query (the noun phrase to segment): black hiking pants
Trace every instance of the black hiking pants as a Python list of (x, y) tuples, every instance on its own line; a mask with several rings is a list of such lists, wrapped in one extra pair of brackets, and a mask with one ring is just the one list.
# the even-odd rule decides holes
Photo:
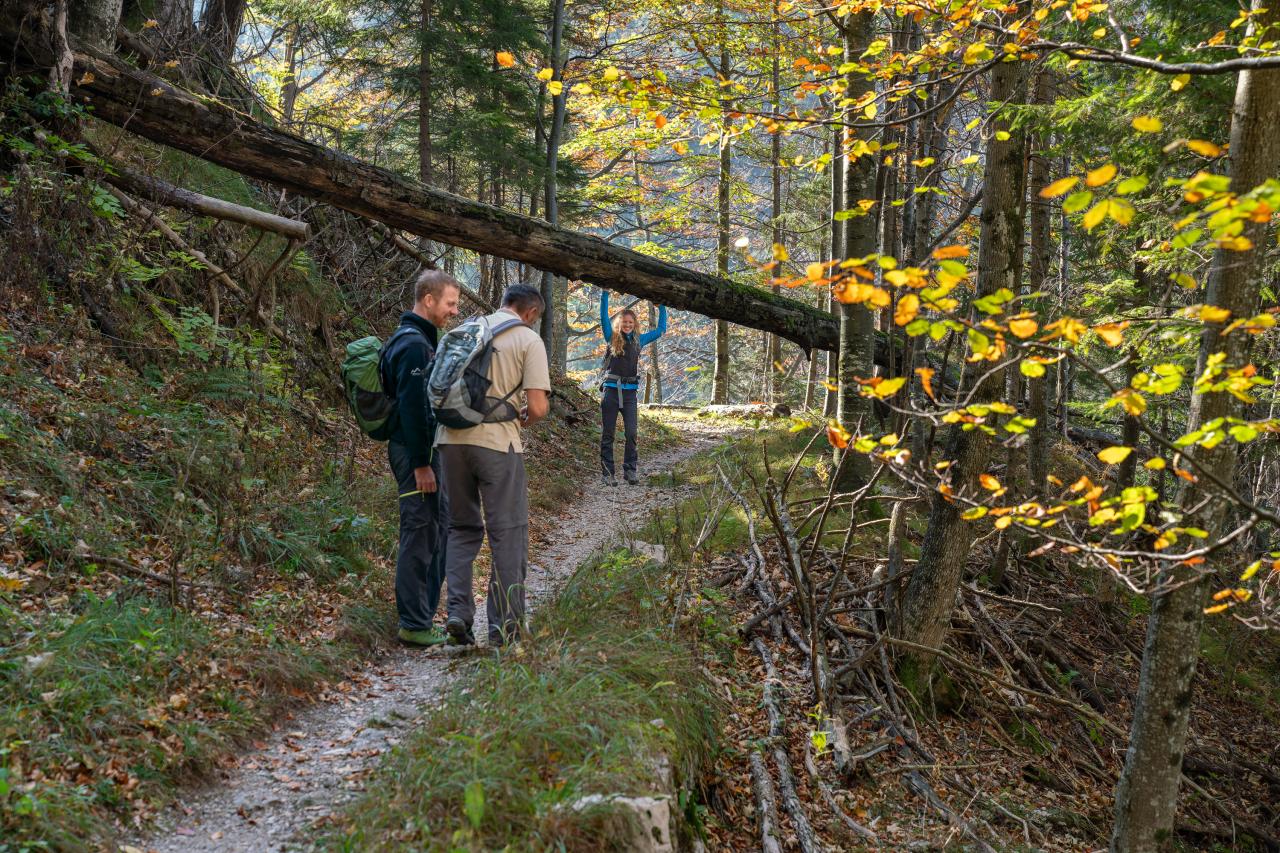
[(449, 502), (445, 490), (440, 456), (437, 452), (431, 466), (437, 482), (437, 492), (430, 494), (408, 494), (417, 491), (414, 469), (410, 465), (407, 448), (402, 444), (393, 441), (388, 444), (389, 462), (397, 484), (397, 495), (408, 495), (399, 499), (399, 543), (396, 566), (395, 591), (399, 627), (410, 630), (424, 630), (430, 628), (439, 605), (445, 577), (445, 560), (449, 514)]
[(637, 390), (606, 387), (602, 389), (601, 411), (602, 415), (602, 432), (600, 450), (601, 469), (603, 474), (611, 476), (615, 474), (614, 446), (618, 414), (622, 415), (625, 439), (623, 462), (624, 474), (636, 474), (638, 462), (637, 437), (638, 421)]

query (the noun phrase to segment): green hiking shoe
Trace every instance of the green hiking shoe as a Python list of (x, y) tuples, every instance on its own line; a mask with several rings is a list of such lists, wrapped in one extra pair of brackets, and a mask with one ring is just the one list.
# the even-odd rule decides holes
[(403, 643), (416, 646), (429, 647), (445, 643), (447, 638), (443, 632), (433, 624), (429, 629), (413, 630), (402, 628), (398, 629), (398, 638)]

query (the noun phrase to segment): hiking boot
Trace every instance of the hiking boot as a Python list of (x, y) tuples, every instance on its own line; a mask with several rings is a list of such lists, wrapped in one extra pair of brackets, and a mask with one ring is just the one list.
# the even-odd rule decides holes
[(433, 625), (426, 629), (413, 630), (404, 628), (398, 629), (398, 639), (403, 643), (414, 646), (427, 647), (439, 645), (446, 642), (446, 636), (437, 626)]
[(611, 474), (603, 474), (601, 479), (603, 485), (616, 487), (618, 484), (616, 477)]
[(448, 617), (445, 630), (448, 635), (447, 644), (453, 646), (475, 645), (475, 637), (470, 627), (460, 617)]
[(624, 476), (626, 483), (630, 485), (639, 485), (640, 481), (637, 474), (634, 472), (626, 472)]

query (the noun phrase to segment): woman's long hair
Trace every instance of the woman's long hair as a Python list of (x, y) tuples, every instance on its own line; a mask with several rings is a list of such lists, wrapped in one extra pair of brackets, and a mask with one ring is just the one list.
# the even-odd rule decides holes
[(638, 328), (638, 318), (634, 311), (625, 308), (615, 316), (612, 322), (612, 331), (609, 344), (611, 352), (616, 356), (624, 355), (626, 344), (625, 336), (621, 330), (623, 317), (630, 316), (633, 323), (633, 330)]

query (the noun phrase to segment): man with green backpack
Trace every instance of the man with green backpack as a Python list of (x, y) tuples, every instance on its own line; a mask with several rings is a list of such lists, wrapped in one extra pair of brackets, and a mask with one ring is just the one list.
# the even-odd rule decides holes
[(400, 640), (410, 645), (429, 646), (445, 643), (445, 634), (433, 623), (444, 581), (444, 564), (449, 518), (449, 500), (442, 487), (443, 475), (439, 454), (434, 450), (437, 423), (425, 393), (440, 327), (457, 314), (460, 290), (456, 280), (439, 270), (426, 270), (416, 279), (414, 307), (401, 316), (400, 325), (384, 344), (371, 337), (349, 344), (342, 372), (350, 404), (364, 432), (377, 440), (388, 440), (388, 457), (399, 495), (399, 540), (395, 585)]

